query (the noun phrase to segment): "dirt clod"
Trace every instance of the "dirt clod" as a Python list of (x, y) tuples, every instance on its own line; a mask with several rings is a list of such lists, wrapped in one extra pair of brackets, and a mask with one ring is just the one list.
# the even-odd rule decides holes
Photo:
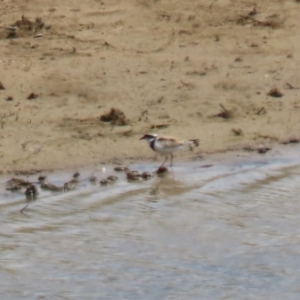
[(258, 148), (257, 151), (259, 154), (264, 154), (272, 149), (270, 147), (266, 147), (262, 146)]
[(299, 139), (297, 138), (291, 138), (289, 141), (289, 143), (299, 143)]
[(39, 96), (38, 95), (32, 92), (27, 96), (28, 101), (29, 100), (35, 99)]
[(232, 128), (232, 131), (235, 136), (243, 136), (244, 135), (243, 131), (239, 128)]
[(267, 94), (267, 95), (272, 97), (279, 98), (283, 96), (282, 92), (278, 89), (276, 88), (274, 88), (270, 90)]
[(20, 20), (18, 20), (9, 26), (6, 27), (2, 33), (0, 33), (0, 38), (8, 38), (8, 39), (24, 37), (32, 36), (36, 36), (43, 29), (45, 25), (41, 18), (36, 18), (35, 21), (31, 21), (24, 16), (22, 16)]
[(111, 122), (112, 125), (123, 126), (128, 125), (129, 123), (124, 113), (124, 112), (119, 109), (115, 108), (111, 108), (110, 112), (109, 112), (105, 114), (101, 115), (99, 119), (103, 122)]

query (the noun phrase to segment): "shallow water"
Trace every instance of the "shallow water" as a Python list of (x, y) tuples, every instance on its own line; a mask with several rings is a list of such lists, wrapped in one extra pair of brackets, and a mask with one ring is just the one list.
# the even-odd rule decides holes
[[(0, 291), (3, 299), (298, 299), (300, 271), (300, 208), (299, 201), (300, 161), (297, 157), (298, 147), (293, 152), (282, 154), (276, 152), (267, 156), (253, 154), (233, 160), (225, 159), (220, 161), (208, 160), (189, 163), (178, 163), (167, 176), (137, 183), (128, 183), (123, 174), (117, 183), (108, 187), (93, 185), (84, 179), (76, 191), (54, 194), (50, 192), (41, 192), (37, 201), (31, 204), (23, 215), (19, 211), (26, 204), (23, 194), (5, 192), (4, 185), (6, 178), (2, 179), (0, 210), (1, 217), (0, 240)], [(63, 182), (69, 175), (58, 173), (49, 175), (49, 182)], [(154, 165), (146, 163), (133, 168), (140, 170), (154, 170)], [(109, 169), (98, 177), (103, 178), (113, 172)], [(82, 171), (83, 177), (87, 178), (88, 171)], [(207, 163), (214, 166), (203, 168)]]

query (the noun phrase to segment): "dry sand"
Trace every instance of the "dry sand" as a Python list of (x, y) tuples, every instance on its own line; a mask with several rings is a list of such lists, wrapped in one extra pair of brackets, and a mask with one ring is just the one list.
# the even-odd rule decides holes
[[(0, 5), (0, 79), (5, 89), (0, 90), (0, 151), (2, 172), (35, 169), (55, 169), (121, 161), (158, 158), (139, 137), (147, 131), (184, 138), (200, 138), (202, 144), (192, 154), (188, 151), (177, 155), (176, 160), (194, 157), (201, 154), (243, 148), (246, 144), (255, 147), (260, 144), (269, 146), (290, 138), (298, 138), (300, 131), (300, 33), (299, 29), (300, 3), (294, 0), (257, 0), (255, 9), (252, 1), (240, 0), (180, 0), (100, 0), (70, 1), (52, 0), (1, 0)], [(129, 123), (123, 126), (99, 121), (99, 117), (113, 107), (123, 110)], [(273, 88), (277, 88), (283, 95), (278, 98), (266, 95)], [(18, 22), (23, 15), (35, 24)], [(26, 99), (30, 93), (35, 93), (36, 99)], [(216, 115), (222, 111), (221, 103), (229, 112)], [(16, 31), (7, 26), (17, 25)], [(35, 23), (37, 17), (43, 21)]]

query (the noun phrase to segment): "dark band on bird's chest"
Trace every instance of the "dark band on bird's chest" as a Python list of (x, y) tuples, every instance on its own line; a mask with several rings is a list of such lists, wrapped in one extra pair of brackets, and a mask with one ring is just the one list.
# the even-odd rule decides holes
[(155, 151), (155, 142), (156, 138), (154, 139), (150, 142), (150, 146), (153, 151)]

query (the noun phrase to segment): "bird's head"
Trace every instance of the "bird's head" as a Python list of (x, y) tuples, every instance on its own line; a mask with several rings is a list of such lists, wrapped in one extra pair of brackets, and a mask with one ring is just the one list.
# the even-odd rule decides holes
[(80, 177), (80, 173), (78, 172), (77, 172), (73, 174), (73, 179), (78, 179)]
[(157, 138), (157, 134), (145, 134), (139, 139), (142, 140), (146, 140), (149, 144), (154, 140)]
[(42, 175), (38, 177), (38, 181), (41, 183), (46, 181), (47, 176), (42, 176)]

